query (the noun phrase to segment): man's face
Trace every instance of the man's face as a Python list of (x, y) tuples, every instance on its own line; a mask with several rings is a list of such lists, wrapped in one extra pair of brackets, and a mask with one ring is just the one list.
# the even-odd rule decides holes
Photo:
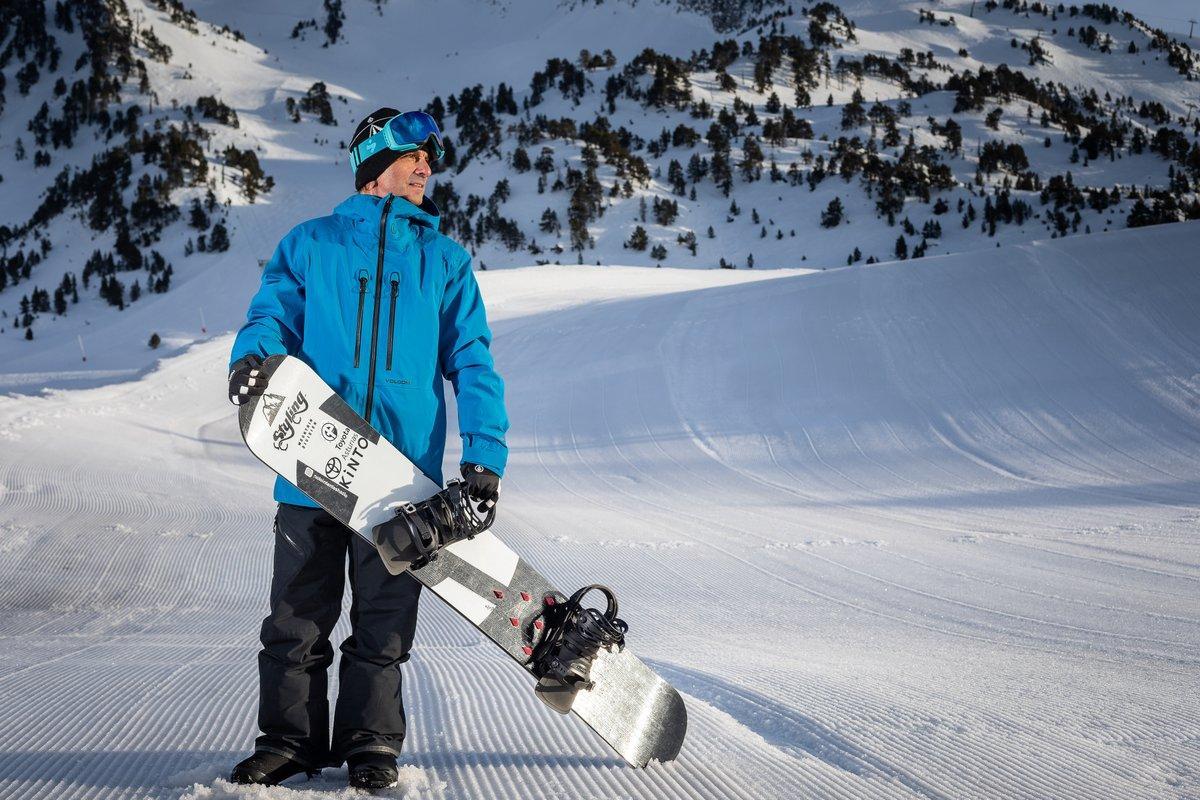
[(426, 183), (432, 172), (428, 152), (423, 149), (402, 154), (381, 174), (377, 180), (365, 186), (363, 191), (376, 196), (383, 197), (390, 193), (405, 198), (419, 207), (423, 202)]

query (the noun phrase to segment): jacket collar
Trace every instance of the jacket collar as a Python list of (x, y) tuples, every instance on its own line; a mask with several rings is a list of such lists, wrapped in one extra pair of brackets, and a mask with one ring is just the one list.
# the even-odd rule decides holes
[[(422, 227), (435, 232), (439, 229), (440, 215), (439, 210), (432, 200), (426, 196), (419, 207), (402, 197), (394, 196), (389, 211), (389, 238), (402, 236), (406, 228), (413, 228), (412, 233), (419, 237)], [(371, 195), (356, 193), (344, 200), (335, 208), (333, 213), (349, 217), (354, 220), (373, 224), (372, 235), (377, 231), (385, 199)]]

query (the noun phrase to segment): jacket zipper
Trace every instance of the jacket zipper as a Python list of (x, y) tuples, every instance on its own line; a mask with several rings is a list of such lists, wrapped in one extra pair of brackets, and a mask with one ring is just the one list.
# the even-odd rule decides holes
[(389, 194), (385, 201), (380, 221), (378, 250), (371, 337), (371, 352), (370, 356), (364, 413), (364, 419), (370, 424), (373, 404), (373, 397), (377, 359), (378, 334), (382, 289), (384, 260), (388, 215), (395, 196)]
[(390, 295), (388, 336), (387, 353), (385, 371), (389, 371), (392, 369), (395, 313), (400, 278), (398, 272), (392, 272), (389, 277), (391, 286)]
[(360, 361), (360, 355), (365, 298), (369, 276), (366, 270), (364, 269), (359, 271), (358, 280), (360, 284), (356, 328), (356, 334), (354, 354), (354, 368), (358, 368)]

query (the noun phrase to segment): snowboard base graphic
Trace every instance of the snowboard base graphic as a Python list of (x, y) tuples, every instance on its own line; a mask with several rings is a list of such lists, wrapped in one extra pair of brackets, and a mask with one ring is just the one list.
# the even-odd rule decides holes
[[(295, 485), (337, 519), (373, 544), (374, 528), (394, 518), (399, 507), (424, 500), (441, 489), (354, 411), (303, 361), (289, 356), (270, 356), (259, 369), (269, 380), (265, 394), (239, 407), (239, 423), (246, 444), (256, 457)], [(489, 530), (445, 546), (432, 561), (409, 571), (425, 586), (467, 619), (533, 676), (534, 652), (547, 628), (545, 622), (554, 605), (563, 603), (566, 597)], [(631, 765), (644, 768), (651, 760), (668, 761), (677, 757), (687, 728), (686, 710), (679, 693), (628, 650), (601, 649), (592, 663), (589, 678), (592, 684), (565, 701), (543, 698), (553, 707), (567, 703), (572, 711)]]

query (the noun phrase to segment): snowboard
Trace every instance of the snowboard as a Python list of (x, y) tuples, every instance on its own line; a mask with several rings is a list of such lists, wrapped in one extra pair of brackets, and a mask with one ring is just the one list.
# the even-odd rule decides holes
[[(376, 546), (373, 530), (393, 520), (399, 509), (430, 497), (442, 489), (377, 432), (304, 362), (292, 356), (269, 356), (258, 370), (269, 380), (265, 393), (239, 407), (240, 428), (246, 445), (258, 459), (292, 483), (342, 523)], [(434, 558), (418, 566), (408, 564), (398, 567), (381, 554), (392, 573), (405, 568), (421, 583), (494, 642), (535, 679), (533, 654), (547, 631), (545, 622), (566, 597), (490, 530), (442, 547)], [(678, 692), (625, 647), (601, 649), (590, 666), (590, 687), (579, 690), (569, 701), (569, 709), (632, 766), (645, 767), (651, 760), (672, 761), (679, 753), (686, 730), (686, 709)]]

